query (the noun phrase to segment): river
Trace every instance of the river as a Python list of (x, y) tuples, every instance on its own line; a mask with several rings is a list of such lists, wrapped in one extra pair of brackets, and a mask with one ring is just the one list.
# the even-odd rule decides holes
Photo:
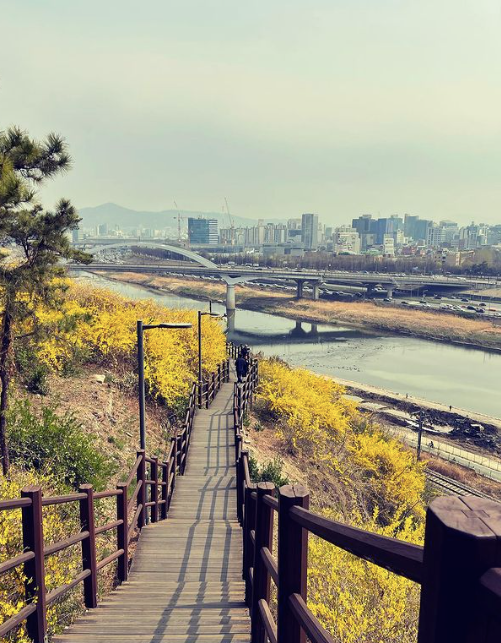
[[(279, 356), (292, 365), (305, 367), (315, 372), (382, 388), (397, 393), (407, 394), (469, 411), (501, 418), (501, 354), (404, 336), (364, 331), (346, 325), (308, 324), (268, 314), (238, 309), (236, 313), (234, 330), (229, 332), (229, 338), (239, 343), (248, 343), (256, 352), (261, 351), (267, 356)], [(91, 275), (92, 283), (117, 291), (131, 298), (151, 298), (169, 307), (180, 308), (207, 309), (207, 302), (166, 293), (159, 293), (134, 285), (104, 279)], [(225, 307), (215, 303), (212, 310), (223, 313)]]

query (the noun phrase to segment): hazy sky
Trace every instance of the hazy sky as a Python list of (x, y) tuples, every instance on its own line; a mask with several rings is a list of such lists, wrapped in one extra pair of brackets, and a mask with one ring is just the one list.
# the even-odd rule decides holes
[(497, 0), (153, 0), (0, 0), (0, 129), (15, 123), (39, 137), (53, 130), (66, 136), (74, 161), (73, 171), (44, 190), (48, 204), (60, 196), (69, 196), (78, 207), (113, 201), (130, 208), (159, 210), (172, 207), (175, 199), (180, 208), (220, 211), (225, 195), (234, 214), (258, 217), (297, 216), (306, 211), (317, 212), (325, 223), (340, 224), (364, 212), (384, 215), (409, 212), (424, 217), (501, 222), (501, 3)]

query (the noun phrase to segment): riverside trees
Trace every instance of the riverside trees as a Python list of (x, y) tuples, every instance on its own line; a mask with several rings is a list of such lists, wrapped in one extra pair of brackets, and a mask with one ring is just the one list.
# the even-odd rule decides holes
[(60, 199), (53, 211), (46, 211), (37, 200), (37, 188), (50, 178), (67, 170), (71, 163), (64, 140), (59, 135), (49, 134), (43, 142), (36, 141), (18, 128), (11, 128), (0, 134), (0, 290), (1, 304), (0, 353), (0, 454), (4, 476), (9, 470), (9, 455), (6, 434), (6, 426), (12, 354), (12, 350), (19, 324), (33, 314), (33, 303), (36, 299), (51, 309), (57, 307), (60, 285), (53, 279), (61, 273), (60, 259), (69, 259), (90, 263), (90, 256), (71, 248), (68, 233), (77, 228), (80, 220), (75, 209), (68, 200)]

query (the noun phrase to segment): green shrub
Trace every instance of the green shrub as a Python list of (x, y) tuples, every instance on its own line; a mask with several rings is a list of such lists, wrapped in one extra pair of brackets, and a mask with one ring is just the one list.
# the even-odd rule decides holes
[(15, 356), (15, 364), (23, 383), (29, 392), (44, 395), (48, 395), (49, 389), (47, 378), (49, 373), (49, 369), (47, 365), (41, 363), (37, 358), (36, 353), (31, 345), (22, 343), (16, 347)]
[(57, 406), (45, 406), (36, 414), (28, 400), (15, 402), (9, 413), (8, 422), (8, 437), (12, 462), (27, 470), (50, 471), (55, 477), (75, 489), (82, 483), (90, 483), (98, 490), (103, 489), (115, 467), (95, 445), (92, 437), (85, 433), (84, 429), (72, 413), (57, 414)]
[(277, 457), (270, 461), (260, 467), (256, 459), (251, 454), (249, 457), (249, 473), (253, 482), (272, 482), (277, 488), (289, 484), (289, 480), (286, 476), (282, 475), (283, 463), (281, 459)]

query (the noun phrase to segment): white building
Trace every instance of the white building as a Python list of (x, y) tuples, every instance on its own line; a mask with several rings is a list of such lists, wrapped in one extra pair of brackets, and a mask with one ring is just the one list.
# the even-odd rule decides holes
[(334, 250), (337, 254), (341, 253), (360, 254), (361, 247), (360, 236), (356, 229), (349, 226), (342, 226), (335, 229), (334, 238)]
[(385, 234), (383, 238), (383, 255), (387, 257), (395, 257), (395, 241), (393, 235), (389, 234)]

